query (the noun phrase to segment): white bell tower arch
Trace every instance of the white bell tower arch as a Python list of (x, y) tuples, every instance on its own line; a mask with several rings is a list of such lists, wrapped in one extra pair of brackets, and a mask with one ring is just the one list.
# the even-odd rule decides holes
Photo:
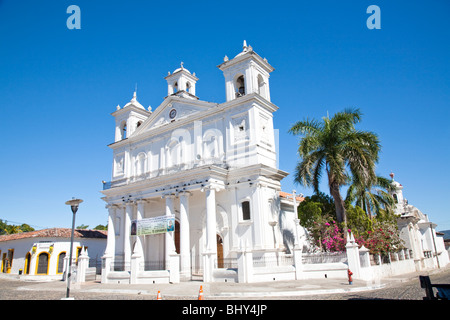
[(243, 50), (230, 61), (226, 55), (223, 63), (218, 66), (219, 69), (223, 71), (226, 85), (226, 101), (230, 101), (251, 93), (256, 93), (270, 102), (269, 76), (274, 69), (265, 58), (261, 58), (256, 52), (254, 52), (252, 47), (247, 45), (246, 41), (244, 39)]

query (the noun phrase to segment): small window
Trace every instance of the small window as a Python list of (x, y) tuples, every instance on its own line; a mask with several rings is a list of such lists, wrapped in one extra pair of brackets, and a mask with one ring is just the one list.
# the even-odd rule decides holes
[(396, 194), (393, 194), (394, 202), (397, 203), (398, 203), (398, 199)]
[(250, 220), (251, 216), (250, 211), (250, 203), (249, 201), (246, 201), (242, 202), (242, 218), (244, 221), (249, 220)]

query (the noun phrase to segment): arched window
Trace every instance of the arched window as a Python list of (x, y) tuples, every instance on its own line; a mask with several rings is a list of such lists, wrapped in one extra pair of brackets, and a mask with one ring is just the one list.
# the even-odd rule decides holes
[(242, 220), (246, 221), (251, 219), (250, 205), (250, 201), (244, 201), (241, 203), (242, 215)]
[(145, 167), (146, 157), (144, 153), (140, 153), (137, 157), (136, 165), (137, 175), (141, 175), (145, 173)]
[(63, 271), (64, 264), (64, 260), (66, 256), (66, 252), (61, 252), (58, 257), (57, 272), (57, 274), (62, 274), (64, 270)]
[(394, 202), (397, 203), (398, 203), (398, 198), (396, 194), (393, 194)]
[(126, 121), (123, 121), (121, 124), (120, 128), (121, 130), (121, 139), (125, 139), (127, 136), (127, 126)]
[(186, 91), (189, 92), (190, 92), (191, 86), (190, 82), (187, 82), (186, 85)]
[(182, 152), (181, 141), (179, 141), (181, 137), (177, 139), (176, 138), (172, 138), (166, 147), (167, 150), (166, 155), (166, 166), (167, 168), (180, 164), (182, 159)]
[(261, 75), (258, 75), (257, 79), (258, 81), (258, 92), (261, 96), (266, 97), (266, 93), (265, 88), (266, 90), (265, 83), (265, 82)]
[(245, 82), (243, 74), (236, 79), (235, 87), (236, 93), (236, 97), (240, 97), (244, 95), (245, 95)]
[(173, 85), (173, 91), (175, 94), (178, 90), (178, 84), (176, 81)]
[(136, 125), (136, 128), (139, 128), (141, 126), (142, 122), (143, 121), (138, 121)]
[(48, 274), (49, 256), (50, 255), (46, 252), (41, 252), (43, 253), (40, 253), (37, 259), (37, 267), (36, 274)]

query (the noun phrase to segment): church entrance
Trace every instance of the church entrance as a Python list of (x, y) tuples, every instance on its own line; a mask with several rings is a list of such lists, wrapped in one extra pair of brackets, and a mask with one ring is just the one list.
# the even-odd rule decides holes
[(223, 250), (223, 241), (220, 235), (217, 234), (216, 236), (217, 244), (217, 268), (222, 268), (224, 267)]
[(175, 221), (175, 228), (174, 235), (175, 249), (177, 254), (180, 254), (180, 223), (177, 221)]

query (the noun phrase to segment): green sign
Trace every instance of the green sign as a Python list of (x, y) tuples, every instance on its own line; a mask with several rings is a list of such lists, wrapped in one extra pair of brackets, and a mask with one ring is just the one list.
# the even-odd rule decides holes
[(159, 234), (169, 232), (175, 230), (175, 215), (169, 216), (162, 216), (137, 220), (133, 220), (131, 226), (131, 235), (141, 236), (146, 235)]

